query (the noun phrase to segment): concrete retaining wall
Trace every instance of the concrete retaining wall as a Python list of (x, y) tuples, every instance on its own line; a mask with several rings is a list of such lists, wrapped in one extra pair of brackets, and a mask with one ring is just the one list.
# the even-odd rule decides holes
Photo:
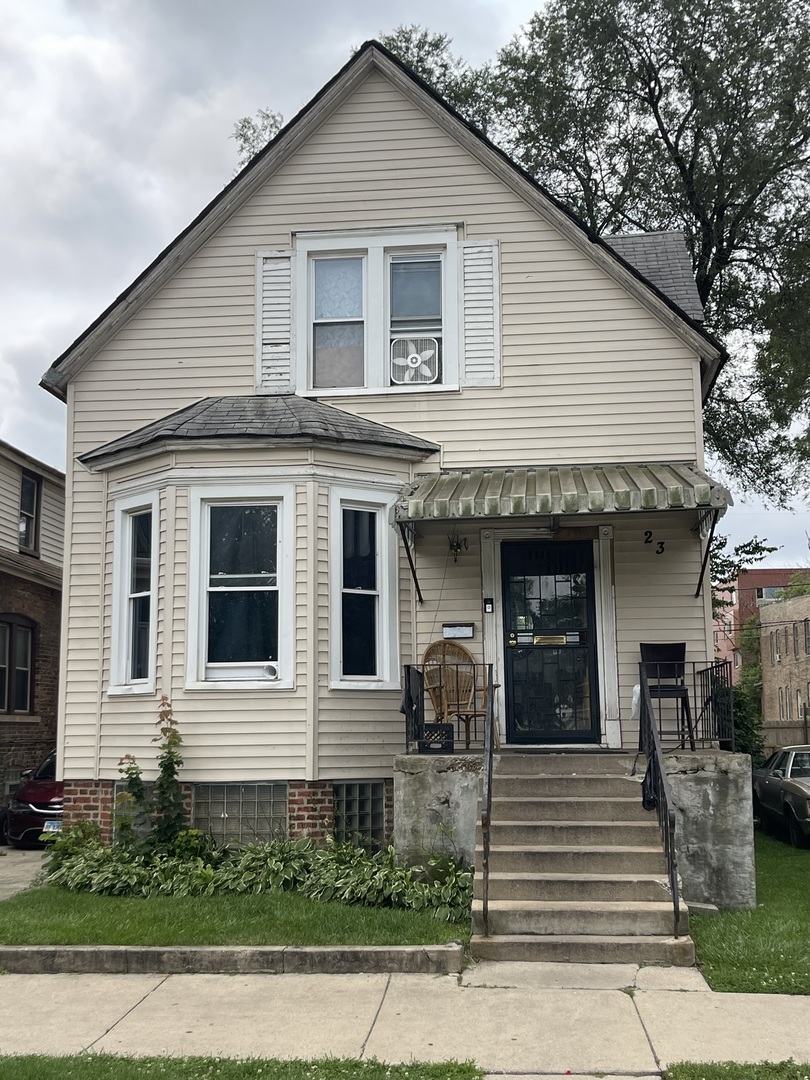
[(451, 756), (403, 755), (396, 758), (394, 764), (394, 823), (393, 844), (400, 857), (409, 862), (422, 863), (432, 854), (454, 855), (469, 866), (475, 862), (475, 837), (478, 818), (479, 781), (482, 763), (481, 757)]
[(722, 909), (742, 909), (756, 907), (756, 893), (750, 756), (720, 751), (699, 751), (667, 754), (665, 760), (677, 816), (675, 841), (685, 901), (713, 904)]

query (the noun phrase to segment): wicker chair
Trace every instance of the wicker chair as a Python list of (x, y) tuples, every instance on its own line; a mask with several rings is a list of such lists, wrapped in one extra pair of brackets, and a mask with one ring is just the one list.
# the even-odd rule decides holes
[(425, 688), (428, 692), (438, 723), (455, 721), (465, 727), (465, 750), (470, 748), (471, 728), (477, 737), (477, 719), (486, 717), (487, 707), (487, 685), (476, 685), (477, 665), (471, 653), (463, 646), (453, 641), (438, 640), (430, 644), (425, 651), (422, 659)]

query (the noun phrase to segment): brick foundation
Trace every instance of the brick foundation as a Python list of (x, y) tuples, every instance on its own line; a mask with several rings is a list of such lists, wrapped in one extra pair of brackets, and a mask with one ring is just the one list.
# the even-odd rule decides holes
[(315, 840), (324, 840), (332, 833), (334, 812), (332, 781), (289, 781), (288, 786), (288, 831), (291, 839), (308, 838)]
[(113, 820), (114, 780), (64, 780), (64, 800), (63, 827), (67, 828), (87, 820), (99, 825), (104, 843), (112, 842)]

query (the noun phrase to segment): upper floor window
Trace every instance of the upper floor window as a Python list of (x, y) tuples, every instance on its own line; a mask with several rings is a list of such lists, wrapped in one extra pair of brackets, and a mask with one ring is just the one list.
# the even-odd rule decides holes
[(37, 554), (39, 549), (42, 477), (27, 470), (22, 470), (21, 481), (19, 528), (19, 549), (25, 553)]
[(25, 616), (12, 614), (0, 614), (0, 714), (32, 714), (33, 708), (34, 640), (35, 623)]
[(793, 634), (793, 642), (794, 658), (798, 658), (800, 654), (799, 643), (799, 628), (797, 623), (794, 623), (792, 628)]
[(154, 693), (157, 637), (156, 623), (157, 557), (155, 546), (157, 515), (157, 496), (153, 494), (120, 499), (115, 505), (113, 622), (111, 669), (109, 693)]
[(810, 655), (810, 618), (804, 620), (804, 650), (806, 655)]
[(755, 591), (757, 601), (768, 601), (780, 598), (784, 590), (785, 586), (765, 586), (763, 587), (757, 587)]

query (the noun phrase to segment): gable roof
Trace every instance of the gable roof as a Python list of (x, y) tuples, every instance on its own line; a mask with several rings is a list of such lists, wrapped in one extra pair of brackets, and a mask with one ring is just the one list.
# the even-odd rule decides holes
[(408, 460), (420, 460), (440, 450), (436, 444), (379, 423), (347, 413), (332, 406), (288, 392), (270, 395), (209, 397), (81, 455), (79, 461), (90, 468), (103, 467), (115, 460), (181, 443), (223, 441), (258, 444), (279, 440), (313, 443), (340, 444), (346, 448), (378, 453), (387, 449)]
[(697, 322), (702, 322), (704, 314), (683, 233), (676, 230), (646, 233), (609, 235), (603, 239), (626, 261), (631, 264), (663, 293), (678, 304), (679, 308)]
[(598, 235), (467, 120), (461, 116), (425, 82), (379, 42), (367, 41), (332, 79), (303, 108), (51, 365), (39, 384), (64, 401), (71, 376), (82, 368), (208, 239), (294, 154), (330, 113), (336, 109), (373, 70), (378, 71), (513, 190), (620, 283), (695, 351), (701, 359), (701, 377), (704, 401), (726, 359), (725, 348), (686, 311), (618, 251)]

